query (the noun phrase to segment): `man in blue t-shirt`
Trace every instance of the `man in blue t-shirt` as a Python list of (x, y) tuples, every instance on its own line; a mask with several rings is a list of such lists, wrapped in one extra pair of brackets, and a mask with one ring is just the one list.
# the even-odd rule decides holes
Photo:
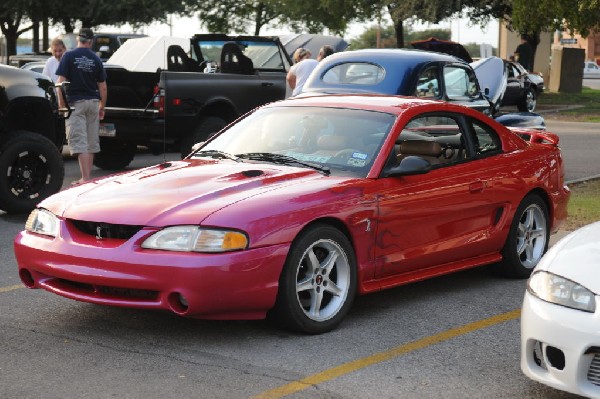
[[(107, 98), (106, 74), (101, 59), (91, 50), (94, 33), (90, 28), (81, 28), (77, 39), (78, 43), (77, 48), (64, 53), (56, 72), (58, 78), (57, 83), (70, 82), (66, 87), (66, 93), (68, 102), (73, 111), (66, 122), (68, 146), (72, 155), (77, 155), (81, 173), (81, 179), (74, 181), (74, 185), (83, 183), (91, 179), (91, 171), (93, 163), (94, 154), (100, 152), (99, 137), (99, 121), (104, 118), (104, 108)], [(64, 98), (59, 97), (61, 107), (65, 106)]]

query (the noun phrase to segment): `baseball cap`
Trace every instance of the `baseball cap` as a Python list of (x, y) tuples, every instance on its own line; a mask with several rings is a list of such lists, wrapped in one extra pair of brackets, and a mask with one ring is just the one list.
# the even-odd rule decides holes
[(78, 36), (83, 39), (86, 40), (92, 40), (94, 36), (93, 30), (89, 28), (82, 28), (79, 32)]

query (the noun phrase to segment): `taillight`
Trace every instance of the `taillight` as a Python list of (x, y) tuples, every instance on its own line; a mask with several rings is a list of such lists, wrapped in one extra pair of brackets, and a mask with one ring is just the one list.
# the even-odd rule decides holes
[(153, 104), (155, 109), (159, 111), (159, 116), (164, 117), (165, 109), (165, 90), (160, 88), (157, 86), (155, 86), (154, 91), (154, 97)]

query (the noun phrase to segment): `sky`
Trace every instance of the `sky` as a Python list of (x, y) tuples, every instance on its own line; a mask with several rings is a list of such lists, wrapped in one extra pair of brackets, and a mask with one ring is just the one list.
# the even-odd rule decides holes
[[(467, 18), (450, 20), (437, 24), (414, 24), (412, 30), (421, 30), (437, 28), (448, 28), (452, 30), (452, 40), (462, 43), (486, 43), (490, 44), (494, 47), (498, 47), (498, 21), (490, 21), (485, 28), (478, 26), (472, 26)], [(143, 33), (152, 36), (172, 36), (188, 38), (197, 33), (203, 33), (204, 31), (196, 17), (175, 17), (171, 25), (155, 23), (145, 27), (135, 33)], [(358, 36), (372, 24), (361, 24), (355, 23), (350, 26), (345, 37), (346, 41)], [(131, 27), (125, 25), (118, 28), (112, 27), (102, 27), (98, 29), (107, 32), (119, 32), (128, 33), (132, 31)], [(271, 29), (260, 32), (264, 35), (270, 35), (289, 34), (290, 32), (283, 29)], [(58, 35), (61, 31), (50, 30), (50, 38)], [(31, 37), (30, 32), (22, 37)]]

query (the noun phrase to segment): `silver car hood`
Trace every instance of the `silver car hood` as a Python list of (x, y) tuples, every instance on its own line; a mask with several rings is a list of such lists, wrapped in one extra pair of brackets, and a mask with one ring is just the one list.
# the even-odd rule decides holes
[(507, 74), (504, 62), (500, 57), (489, 57), (470, 63), (477, 77), (481, 89), (485, 96), (490, 102), (492, 106), (491, 109), (495, 110), (498, 109), (504, 95), (507, 85)]

